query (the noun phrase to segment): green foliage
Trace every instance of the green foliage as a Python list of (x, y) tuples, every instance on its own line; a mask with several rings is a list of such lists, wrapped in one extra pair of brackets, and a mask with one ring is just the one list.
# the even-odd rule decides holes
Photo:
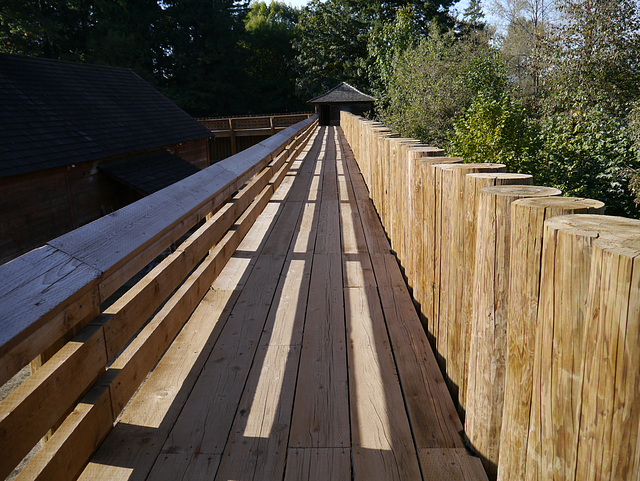
[(154, 65), (157, 59), (165, 55), (159, 44), (158, 34), (155, 27), (160, 21), (162, 12), (156, 0), (94, 0), (92, 8), (92, 16), (94, 20), (89, 33), (85, 60), (88, 62), (130, 68), (146, 80), (158, 85), (161, 79), (156, 77)]
[(479, 0), (470, 0), (468, 4), (463, 13), (463, 18), (467, 23), (480, 29), (484, 28), (486, 24), (484, 20), (484, 14), (482, 10), (481, 1)]
[(629, 169), (638, 169), (640, 165), (638, 158), (638, 151), (633, 142), (632, 133), (625, 118), (611, 114), (603, 105), (591, 106), (584, 103), (576, 104), (564, 112), (544, 117), (541, 122), (541, 139), (543, 144), (541, 154), (541, 158), (548, 168), (544, 181), (561, 189), (567, 195), (593, 198), (605, 201), (608, 214), (638, 216), (639, 209), (634, 205), (629, 183), (631, 179)]
[(483, 31), (486, 29), (487, 25), (484, 14), (482, 10), (482, 5), (480, 0), (470, 0), (463, 13), (462, 20), (458, 22), (457, 28), (464, 34), (467, 35), (475, 31)]
[(307, 100), (321, 94), (343, 81), (347, 82), (358, 88), (368, 90), (366, 72), (368, 23), (362, 19), (357, 10), (341, 0), (312, 0), (308, 6), (304, 8), (299, 20), (300, 36), (295, 45), (298, 54), (297, 59), (299, 72), (297, 86), (297, 93)]
[(249, 86), (246, 92), (247, 113), (284, 112), (290, 110), (302, 110), (308, 107), (295, 96), (296, 68), (295, 62), (296, 52), (292, 44), (299, 38), (298, 19), (301, 11), (281, 2), (272, 1), (268, 6), (265, 2), (253, 2), (244, 21), (246, 34), (241, 41), (242, 53), (246, 61), (246, 73)]
[(371, 0), (342, 0), (356, 11), (362, 18), (366, 18), (371, 24), (378, 22), (382, 24), (392, 22), (396, 17), (399, 9), (408, 7), (412, 9), (421, 23), (426, 25), (434, 21), (442, 25), (453, 26), (453, 20), (448, 14), (449, 10), (457, 0), (389, 0), (385, 1)]
[(485, 92), (478, 95), (474, 100), (463, 116), (456, 120), (451, 141), (451, 155), (461, 156), (468, 162), (493, 162), (506, 164), (508, 172), (533, 173), (537, 180), (540, 175), (538, 163), (533, 161), (532, 155), (537, 151), (536, 134), (535, 130), (529, 121), (527, 113), (523, 107), (504, 92), (494, 95)]
[(90, 6), (87, 2), (80, 0), (3, 0), (0, 4), (0, 52), (16, 54), (40, 56), (70, 60), (82, 60), (86, 51), (90, 24), (92, 20)]
[(164, 88), (171, 98), (193, 115), (220, 115), (242, 113), (247, 110), (245, 92), (247, 87), (244, 72), (244, 60), (239, 43), (241, 37), (244, 33), (243, 17), (245, 13), (246, 3), (232, 0), (165, 0), (163, 12), (165, 16), (162, 36), (166, 43), (167, 55), (159, 66), (164, 83)]
[(386, 108), (389, 103), (388, 93), (390, 92), (393, 78), (394, 69), (403, 52), (416, 46), (424, 32), (413, 7), (400, 7), (394, 21), (374, 27), (370, 33), (368, 41), (369, 69), (369, 77), (373, 94), (378, 100), (378, 108)]
[(454, 23), (448, 12), (455, 0), (398, 0), (381, 2), (372, 0), (312, 0), (304, 10), (300, 19), (301, 39), (297, 42), (299, 69), (298, 91), (308, 98), (320, 94), (342, 81), (346, 81), (365, 91), (372, 91), (383, 98), (387, 89), (389, 73), (398, 53), (416, 43), (418, 37), (424, 36), (427, 27), (432, 24), (449, 25)]
[(379, 114), (383, 121), (403, 135), (420, 139), (429, 144), (447, 148), (455, 119), (461, 116), (479, 92), (500, 92), (506, 89), (507, 81), (504, 69), (496, 52), (482, 33), (476, 33), (459, 40), (453, 31), (443, 33), (434, 25), (416, 47), (408, 49), (397, 56), (387, 91), (386, 104), (378, 104)]
[(534, 67), (540, 75), (544, 87), (545, 107), (551, 111), (562, 111), (566, 105), (579, 102), (605, 106), (612, 112), (624, 112), (627, 108), (627, 104), (640, 98), (640, 14), (635, 0), (558, 0), (557, 8), (563, 20), (545, 36), (536, 52)]

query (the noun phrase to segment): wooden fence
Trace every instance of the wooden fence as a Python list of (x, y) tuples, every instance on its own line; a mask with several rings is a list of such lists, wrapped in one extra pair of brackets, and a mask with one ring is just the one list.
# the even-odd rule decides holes
[(257, 116), (230, 117), (218, 118), (202, 118), (198, 119), (201, 123), (215, 134), (215, 138), (210, 141), (210, 157), (212, 163), (226, 158), (252, 146), (296, 123), (311, 117), (313, 113), (281, 114)]
[[(300, 122), (254, 146), (105, 217), (58, 238), (0, 267), (0, 386), (27, 364), (44, 353), (46, 362), (0, 404), (0, 476), (3, 480), (52, 427), (57, 428), (17, 479), (73, 479), (112, 428), (114, 422), (206, 292), (255, 219), (268, 202), (318, 123), (315, 117)], [(128, 291), (112, 302), (113, 296), (125, 282), (180, 240), (180, 245)]]
[(481, 457), (490, 477), (506, 481), (525, 479), (551, 480), (640, 479), (640, 220), (601, 215), (605, 204), (596, 200), (562, 197), (557, 189), (532, 185), (530, 175), (505, 173), (503, 164), (462, 164), (462, 159), (442, 157), (443, 152), (409, 139), (400, 139), (383, 125), (343, 112), (341, 123), (391, 242), (461, 415), (470, 447)]

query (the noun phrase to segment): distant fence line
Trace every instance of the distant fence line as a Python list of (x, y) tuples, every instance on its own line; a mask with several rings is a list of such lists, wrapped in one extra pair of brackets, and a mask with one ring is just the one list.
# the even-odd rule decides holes
[(248, 148), (262, 141), (266, 138), (312, 116), (314, 112), (301, 112), (299, 113), (277, 114), (253, 116), (218, 117), (214, 118), (199, 118), (198, 121), (215, 134), (215, 138), (210, 142), (210, 160), (214, 163)]
[(597, 200), (562, 197), (557, 189), (532, 185), (531, 175), (505, 173), (504, 164), (463, 164), (460, 158), (442, 157), (443, 151), (409, 139), (401, 139), (383, 124), (342, 112), (341, 123), (405, 276), (465, 425), (465, 435), (472, 449), (481, 457), (490, 478), (504, 481), (526, 479), (553, 480), (630, 479), (640, 471), (640, 220), (601, 215), (605, 205)]

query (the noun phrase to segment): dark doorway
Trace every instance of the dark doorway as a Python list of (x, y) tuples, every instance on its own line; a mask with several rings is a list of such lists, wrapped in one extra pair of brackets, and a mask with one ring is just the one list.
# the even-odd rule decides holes
[(320, 105), (320, 113), (319, 124), (323, 126), (327, 126), (331, 124), (330, 111), (330, 106), (328, 105)]

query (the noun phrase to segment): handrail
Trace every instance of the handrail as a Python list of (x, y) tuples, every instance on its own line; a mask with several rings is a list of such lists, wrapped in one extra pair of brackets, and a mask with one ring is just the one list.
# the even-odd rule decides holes
[[(177, 333), (264, 207), (311, 135), (318, 121), (315, 117), (298, 123), (257, 145), (93, 223), (60, 237), (0, 268), (0, 276), (7, 281), (0, 289), (0, 372), (6, 379), (68, 331), (75, 332), (90, 323), (0, 404), (0, 477), (6, 476), (47, 430), (65, 420), (26, 469), (27, 475), (37, 479), (73, 477), (110, 430), (116, 418)], [(206, 217), (205, 222), (170, 255), (125, 294), (100, 315), (100, 304), (141, 269)]]
[(291, 138), (313, 122), (315, 118), (309, 118), (290, 127), (248, 149), (215, 164), (183, 180), (78, 229), (63, 235), (32, 251), (0, 267), (0, 315), (0, 385), (47, 348), (51, 343), (76, 325), (97, 314), (99, 306), (122, 285), (208, 214), (215, 211), (252, 176), (282, 151)]

